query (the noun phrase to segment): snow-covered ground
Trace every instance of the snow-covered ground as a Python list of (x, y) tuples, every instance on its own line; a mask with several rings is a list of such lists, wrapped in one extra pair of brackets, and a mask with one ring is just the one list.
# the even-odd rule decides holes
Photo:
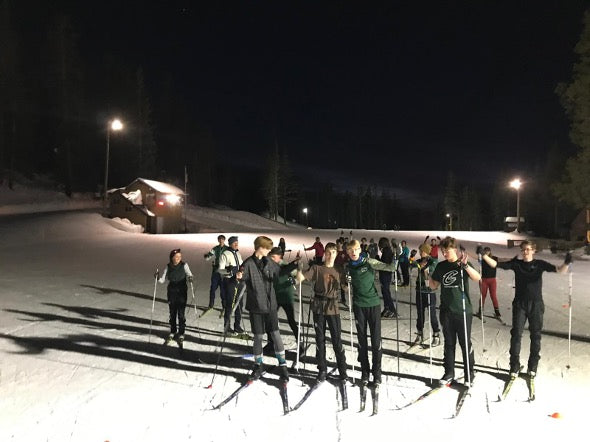
[[(208, 302), (210, 265), (202, 256), (214, 244), (217, 233), (177, 235), (141, 235), (120, 223), (86, 212), (14, 215), (0, 218), (1, 305), (0, 314), (0, 441), (67, 441), (300, 440), (345, 441), (411, 438), (415, 440), (515, 440), (526, 436), (528, 440), (584, 440), (587, 398), (590, 393), (590, 337), (589, 262), (582, 258), (574, 261), (571, 360), (568, 349), (568, 275), (544, 274), (545, 322), (542, 355), (537, 382), (537, 400), (528, 404), (525, 382), (516, 383), (506, 401), (496, 402), (508, 367), (509, 328), (488, 317), (483, 344), (481, 323), (474, 318), (473, 333), (477, 378), (459, 417), (451, 420), (458, 391), (449, 388), (403, 410), (397, 410), (426, 391), (430, 380), (441, 377), (442, 346), (433, 349), (430, 367), (428, 350), (406, 354), (413, 331), (410, 321), (410, 292), (406, 287), (398, 291), (400, 305), (399, 340), (395, 320), (383, 320), (384, 375), (378, 416), (371, 416), (370, 400), (364, 413), (359, 413), (359, 389), (348, 386), (349, 410), (339, 412), (337, 388), (327, 382), (297, 411), (283, 417), (276, 375), (270, 373), (217, 412), (211, 409), (239, 386), (252, 366), (250, 342), (228, 338), (212, 386), (209, 390), (218, 355), (222, 324), (216, 312), (196, 321), (194, 309), (187, 311), (188, 327), (184, 358), (179, 357), (177, 348), (161, 346), (168, 328), (164, 285), (158, 285), (151, 338), (149, 336), (155, 269), (166, 265), (169, 249), (180, 247), (196, 276), (195, 293), (198, 313)], [(263, 232), (275, 240), (285, 237), (288, 249), (299, 250), (318, 234), (324, 242), (339, 237), (339, 231), (267, 230), (254, 233), (222, 232), (239, 235), (243, 257), (250, 255), (254, 237)], [(506, 238), (515, 235), (493, 232), (452, 232), (472, 252), (477, 242), (488, 244), (499, 257), (513, 257), (518, 249), (506, 249)], [(354, 231), (354, 237), (406, 239), (412, 249), (418, 246), (426, 234), (442, 236), (443, 232), (402, 232)], [(293, 375), (289, 384), (289, 399), (293, 406), (304, 394), (317, 370), (312, 359), (307, 358), (303, 377)], [(511, 322), (512, 272), (498, 271), (499, 298), (503, 317)], [(349, 314), (342, 312), (348, 363), (355, 359), (349, 349)], [(295, 348), (295, 343), (281, 312), (281, 325), (286, 348)], [(559, 265), (564, 259), (545, 250), (537, 256)], [(304, 284), (303, 318), (307, 318), (307, 302), (311, 289)], [(525, 362), (528, 355), (528, 331), (524, 334), (521, 358)], [(476, 285), (472, 284), (470, 294), (474, 303), (478, 297)], [(276, 365), (274, 358), (265, 358), (270, 365)], [(485, 312), (493, 312), (488, 299)], [(399, 370), (396, 353), (399, 341)], [(562, 418), (549, 417), (557, 411)]]

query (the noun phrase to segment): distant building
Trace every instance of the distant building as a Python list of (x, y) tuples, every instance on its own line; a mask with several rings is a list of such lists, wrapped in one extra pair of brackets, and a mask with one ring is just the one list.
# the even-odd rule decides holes
[[(504, 224), (504, 231), (507, 232), (512, 232), (516, 230), (517, 226), (517, 222), (518, 218), (515, 216), (507, 216), (509, 217), (505, 217)], [(521, 216), (520, 219), (520, 231), (524, 231), (525, 229), (525, 218)]]
[(147, 233), (179, 233), (182, 229), (182, 212), (185, 193), (179, 188), (170, 184), (142, 178), (138, 178), (124, 188), (109, 190), (109, 216), (129, 219), (132, 223), (142, 225)]

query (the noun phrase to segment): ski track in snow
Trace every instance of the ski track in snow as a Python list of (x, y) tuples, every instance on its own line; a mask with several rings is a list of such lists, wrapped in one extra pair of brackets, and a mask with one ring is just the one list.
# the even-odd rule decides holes
[[(474, 386), (458, 418), (452, 419), (457, 393), (449, 388), (401, 411), (395, 410), (427, 391), (430, 377), (435, 382), (442, 373), (443, 344), (432, 349), (433, 364), (430, 368), (428, 349), (408, 353), (407, 337), (413, 338), (416, 314), (410, 289), (398, 289), (400, 356), (401, 373), (397, 373), (396, 320), (382, 321), (384, 381), (380, 389), (380, 413), (374, 417), (369, 393), (365, 413), (359, 413), (359, 390), (348, 386), (349, 410), (339, 411), (340, 392), (329, 383), (316, 391), (300, 409), (283, 417), (279, 392), (273, 381), (255, 383), (219, 411), (210, 409), (238, 387), (251, 368), (251, 361), (240, 358), (251, 351), (251, 342), (227, 338), (212, 390), (208, 390), (221, 342), (222, 320), (212, 313), (195, 321), (193, 303), (187, 310), (187, 336), (184, 359), (179, 359), (177, 347), (164, 348), (160, 341), (167, 333), (166, 287), (158, 283), (151, 342), (147, 343), (153, 292), (153, 270), (165, 266), (169, 249), (180, 246), (196, 277), (195, 292), (197, 307), (208, 304), (210, 264), (201, 258), (215, 243), (216, 233), (180, 235), (141, 235), (121, 231), (95, 213), (70, 213), (0, 218), (0, 230), (6, 241), (0, 252), (3, 268), (0, 318), (0, 440), (109, 440), (113, 441), (208, 440), (296, 440), (349, 441), (378, 439), (394, 431), (396, 437), (431, 438), (434, 433), (439, 440), (455, 440), (463, 434), (478, 434), (478, 440), (514, 439), (524, 435), (540, 440), (577, 439), (586, 426), (582, 398), (589, 393), (590, 329), (590, 261), (575, 261), (571, 367), (568, 371), (568, 308), (564, 308), (569, 290), (565, 275), (544, 274), (545, 326), (535, 402), (527, 403), (528, 391), (524, 381), (515, 383), (506, 401), (495, 402), (507, 374), (510, 328), (486, 317), (485, 330), (486, 352), (482, 352), (481, 321), (474, 320), (472, 333), (477, 373)], [(516, 249), (506, 250), (506, 234), (494, 232), (452, 232), (472, 252), (479, 240), (501, 257), (513, 257)], [(293, 244), (310, 244), (318, 234), (324, 242), (338, 237), (339, 231), (309, 231), (289, 230), (266, 232), (272, 238), (285, 237), (288, 248), (302, 248)], [(503, 317), (510, 323), (513, 292), (510, 272), (498, 271), (498, 296)], [(407, 240), (410, 247), (415, 249), (427, 234), (443, 236), (443, 232), (385, 232), (384, 236)], [(289, 403), (296, 404), (309, 387), (293, 375), (289, 384)], [(350, 351), (348, 310), (342, 309), (343, 337), (348, 364), (359, 366)], [(244, 258), (250, 254), (255, 233), (223, 232), (240, 236), (240, 249)], [(280, 326), (287, 347), (294, 341), (282, 312)], [(313, 344), (304, 363), (306, 376), (314, 376)], [(521, 361), (527, 363), (529, 339), (526, 330), (522, 341)], [(544, 251), (537, 256), (558, 265), (564, 258)], [(379, 239), (383, 231), (355, 231), (355, 236)], [(310, 288), (304, 284), (304, 322)], [(13, 278), (22, 272), (22, 263), (26, 261), (28, 278)], [(472, 302), (478, 300), (477, 285), (470, 285)], [(457, 350), (457, 375), (462, 374), (460, 354)], [(266, 364), (276, 365), (276, 358), (265, 357)], [(553, 412), (561, 412), (562, 419), (549, 418)], [(333, 353), (328, 341), (327, 355), (333, 362)]]

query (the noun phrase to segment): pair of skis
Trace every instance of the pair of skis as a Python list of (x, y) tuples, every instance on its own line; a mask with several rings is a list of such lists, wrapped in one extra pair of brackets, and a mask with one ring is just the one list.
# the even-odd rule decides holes
[(452, 418), (457, 418), (462, 408), (467, 397), (470, 396), (470, 386), (461, 384), (454, 380), (447, 383), (441, 384), (434, 387), (427, 391), (417, 398), (402, 407), (398, 407), (398, 410), (401, 410), (421, 402), (427, 398), (432, 396), (446, 388), (454, 388), (459, 390), (459, 395), (455, 407), (455, 411)]
[(163, 346), (168, 346), (173, 340), (177, 343), (179, 350), (179, 351), (182, 356), (183, 352), (184, 338), (183, 336), (176, 336), (172, 337), (168, 336), (164, 341)]
[[(301, 399), (290, 411), (294, 411), (300, 408), (309, 398), (326, 380), (330, 376), (334, 374), (337, 368), (333, 368), (328, 374), (324, 380), (318, 380), (309, 388)], [(342, 410), (346, 410), (348, 407), (348, 399), (346, 387), (346, 381), (339, 382), (340, 396), (342, 400)]]
[(525, 379), (529, 393), (528, 397), (528, 401), (530, 402), (535, 400), (535, 377), (528, 374), (521, 374), (520, 373), (516, 376), (511, 376), (505, 383), (503, 390), (498, 399), (498, 401), (504, 401), (507, 397), (513, 385), (517, 378), (522, 377)]
[[(238, 397), (238, 395), (264, 376), (267, 373), (263, 372), (260, 377), (254, 378), (249, 377), (249, 378), (225, 399), (217, 405), (212, 408), (215, 410), (219, 410), (225, 405)], [(281, 379), (279, 389), (283, 408), (283, 412), (286, 416), (290, 411), (288, 400), (288, 394), (287, 390), (288, 382), (289, 381)]]
[(360, 408), (359, 412), (364, 412), (366, 407), (367, 388), (371, 390), (372, 400), (372, 415), (378, 415), (379, 395), (379, 384), (375, 383), (370, 383), (366, 381), (361, 381), (359, 386), (360, 388)]

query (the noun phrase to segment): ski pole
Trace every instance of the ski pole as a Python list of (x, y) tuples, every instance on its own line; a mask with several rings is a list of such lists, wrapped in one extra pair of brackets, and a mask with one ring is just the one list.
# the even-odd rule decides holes
[(192, 279), (190, 280), (189, 280), (191, 288), (191, 292), (192, 296), (194, 309), (195, 313), (195, 325), (197, 332), (199, 336), (199, 340), (202, 341), (199, 328), (198, 325), (198, 320), (199, 316), (197, 311), (196, 302), (194, 291), (194, 287)]
[(301, 329), (302, 307), (302, 281), (299, 282), (298, 295), (299, 302), (298, 321), (297, 346), (296, 355), (296, 361), (295, 368), (298, 373), (299, 371), (300, 350), (301, 336)]
[[(226, 340), (228, 334), (226, 333), (224, 328), (223, 334), (223, 338), (222, 340), (220, 349), (210, 384), (205, 388), (211, 389), (216, 375), (222, 353)], [(239, 294), (237, 296), (239, 283), (235, 289), (234, 298), (231, 309), (230, 318), (235, 313), (235, 309), (237, 304), (241, 299), (246, 289), (246, 284), (243, 284)]]
[(307, 265), (309, 266), (309, 260), (306, 248), (304, 244), (302, 244), (303, 246), (303, 248), (306, 258)]
[(430, 370), (429, 368), (430, 378), (430, 384), (431, 386), (433, 381), (432, 374), (432, 369), (433, 359), (432, 354), (433, 338), (432, 327), (431, 320), (432, 322), (431, 313), (431, 293), (427, 293), (427, 299), (428, 321), (429, 343), (430, 341), (429, 350), (429, 362)]
[(157, 287), (158, 277), (159, 273), (159, 269), (156, 269), (156, 271), (154, 275), (154, 286), (153, 299), (151, 312), (150, 321), (149, 334), (148, 338), (148, 342), (151, 342), (151, 337), (152, 325), (153, 317), (155, 306), (155, 302)]
[(409, 286), (409, 294), (410, 292), (409, 301), (409, 338), (410, 346), (412, 343), (412, 295), (411, 297), (412, 291), (412, 281), (411, 268), (408, 268), (409, 280), (408, 282)]
[[(485, 342), (485, 338), (484, 315), (484, 291), (483, 282), (481, 278), (479, 282), (480, 296), (480, 315), (482, 331), (482, 353), (486, 353)], [(481, 276), (482, 273), (482, 259), (481, 254), (478, 254), (479, 268), (479, 272)], [(490, 290), (490, 299), (491, 297), (491, 288)]]
[[(311, 307), (312, 297), (309, 298), (308, 310), (307, 321), (305, 325), (304, 342), (304, 347), (306, 351), (309, 344), (309, 328), (311, 313)], [(306, 367), (306, 362), (304, 359), (304, 371)]]
[(460, 262), (460, 268), (461, 288), (462, 298), (463, 320), (464, 331), (465, 347), (465, 358), (464, 363), (467, 369), (467, 372), (464, 379), (467, 379), (467, 385), (471, 387), (471, 379), (470, 356), (470, 349), (467, 330), (466, 309), (466, 298), (464, 280), (464, 275), (463, 266)]
[(355, 384), (356, 374), (355, 370), (354, 345), (353, 327), (352, 306), (352, 284), (350, 275), (347, 269), (348, 296), (349, 312), (350, 334), (350, 349), (352, 357), (352, 383)]
[(395, 303), (395, 307), (396, 313), (395, 317), (396, 321), (396, 330), (397, 352), (397, 364), (398, 380), (401, 380), (400, 373), (400, 360), (399, 337), (399, 318), (398, 293), (398, 280), (397, 276), (398, 264), (399, 264), (398, 259), (397, 249), (395, 249), (394, 254), (394, 283)]
[(571, 344), (572, 322), (572, 300), (573, 278), (573, 274), (571, 270), (571, 265), (570, 263), (569, 282), (569, 293), (568, 297), (569, 313), (568, 337), (568, 363), (566, 367), (568, 370), (571, 366)]

